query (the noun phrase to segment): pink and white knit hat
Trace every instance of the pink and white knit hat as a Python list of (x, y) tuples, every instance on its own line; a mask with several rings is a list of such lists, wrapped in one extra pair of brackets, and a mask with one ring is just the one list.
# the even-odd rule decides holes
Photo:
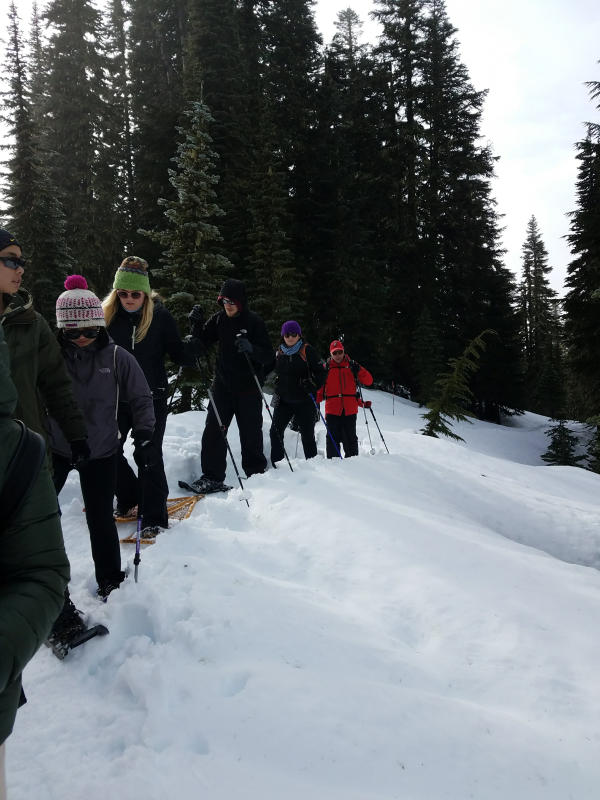
[(66, 291), (59, 296), (56, 303), (57, 328), (79, 328), (105, 326), (105, 319), (100, 299), (92, 292), (88, 288), (87, 280), (82, 275), (71, 275), (65, 280), (64, 284)]

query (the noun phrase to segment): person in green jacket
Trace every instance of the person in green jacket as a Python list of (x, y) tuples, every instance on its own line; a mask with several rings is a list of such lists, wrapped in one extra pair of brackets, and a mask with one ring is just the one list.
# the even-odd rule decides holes
[(0, 228), (0, 324), (3, 328), (9, 351), (11, 375), (19, 396), (14, 417), (22, 420), (28, 427), (47, 438), (47, 413), (57, 421), (71, 447), (74, 464), (88, 458), (87, 433), (82, 413), (74, 398), (70, 377), (67, 371), (58, 342), (43, 317), (34, 310), (31, 295), (21, 285), (25, 262), (20, 244), (8, 231)]
[[(56, 495), (47, 464), (45, 464), (11, 519), (0, 518), (0, 766), (0, 798), (3, 794), (5, 781), (3, 768), (5, 741), (12, 731), (22, 694), (21, 673), (47, 636), (63, 605), (65, 588), (69, 579), (69, 563), (65, 552)], [(0, 326), (0, 460), (0, 490), (4, 483), (7, 469), (20, 438), (21, 428), (13, 419), (17, 398), (15, 387), (10, 377), (8, 351), (2, 327)]]
[[(70, 446), (73, 466), (81, 466), (89, 459), (90, 453), (84, 419), (75, 399), (71, 382), (58, 341), (43, 317), (34, 310), (31, 295), (21, 287), (25, 264), (20, 243), (9, 231), (0, 228), (0, 325), (3, 329), (9, 355), (11, 376), (17, 391), (17, 404), (13, 416), (23, 421), (27, 427), (47, 438), (49, 429), (48, 414), (55, 420)], [(65, 590), (64, 606), (53, 628), (52, 637), (66, 640), (86, 626), (71, 600), (68, 590)], [(47, 457), (48, 465), (51, 470), (51, 458)]]

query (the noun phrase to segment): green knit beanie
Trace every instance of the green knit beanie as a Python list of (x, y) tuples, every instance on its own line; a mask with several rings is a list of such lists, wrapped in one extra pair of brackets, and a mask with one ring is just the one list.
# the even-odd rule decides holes
[(148, 263), (142, 258), (135, 256), (127, 256), (116, 271), (113, 286), (115, 290), (120, 289), (130, 291), (142, 291), (149, 295), (151, 291), (150, 286), (148, 272)]

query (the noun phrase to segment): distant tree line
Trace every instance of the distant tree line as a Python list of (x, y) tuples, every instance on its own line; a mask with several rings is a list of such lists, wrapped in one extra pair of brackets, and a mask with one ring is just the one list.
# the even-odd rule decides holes
[[(245, 280), (254, 309), (266, 319), (275, 345), (281, 323), (290, 317), (300, 320), (307, 338), (321, 350), (342, 333), (352, 356), (367, 364), (383, 385), (402, 384), (422, 404), (432, 400), (438, 375), (484, 330), (494, 330), (471, 381), (471, 412), (489, 420), (527, 407), (559, 417), (572, 407), (579, 414), (596, 414), (600, 364), (591, 318), (600, 305), (591, 292), (600, 287), (598, 205), (598, 132), (592, 125), (580, 146), (579, 210), (573, 214), (571, 244), (578, 260), (571, 265), (564, 327), (559, 303), (549, 287), (547, 256), (534, 218), (528, 229), (520, 284), (503, 264), (499, 218), (491, 192), (495, 156), (481, 138), (480, 124), (485, 92), (473, 89), (443, 0), (378, 0), (373, 7), (382, 32), (374, 46), (362, 42), (361, 20), (350, 7), (338, 14), (334, 39), (324, 46), (315, 24), (311, 0), (111, 0), (101, 12), (88, 0), (50, 0), (41, 13), (35, 4), (25, 40), (13, 2), (6, 27), (4, 112), (13, 138), (6, 165), (5, 217), (25, 246), (29, 261), (26, 282), (41, 312), (52, 319), (54, 301), (68, 272), (82, 271), (99, 295), (109, 290), (115, 269), (126, 252), (144, 256), (152, 267), (152, 282), (185, 328), (185, 315), (194, 301), (213, 311), (216, 292), (225, 276)], [(584, 315), (577, 303), (590, 304)]]

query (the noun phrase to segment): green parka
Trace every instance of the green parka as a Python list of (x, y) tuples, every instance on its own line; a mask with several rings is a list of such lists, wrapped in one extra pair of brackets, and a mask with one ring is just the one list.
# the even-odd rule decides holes
[[(0, 514), (0, 745), (12, 731), (21, 692), (21, 673), (48, 634), (63, 605), (65, 587), (69, 578), (69, 566), (64, 547), (58, 512), (57, 498), (48, 468), (44, 466), (21, 507), (12, 520), (4, 520)], [(0, 327), (0, 473), (0, 488), (19, 439), (20, 429), (12, 419), (17, 396), (8, 368), (8, 350)]]
[(19, 396), (14, 417), (20, 419), (31, 429), (47, 437), (47, 414), (56, 420), (69, 442), (86, 438), (87, 434), (82, 414), (74, 398), (71, 382), (58, 342), (44, 319), (33, 309), (32, 298), (26, 290), (21, 289), (14, 295), (4, 295), (5, 311), (0, 316), (0, 324), (3, 328), (10, 355), (10, 372)]

